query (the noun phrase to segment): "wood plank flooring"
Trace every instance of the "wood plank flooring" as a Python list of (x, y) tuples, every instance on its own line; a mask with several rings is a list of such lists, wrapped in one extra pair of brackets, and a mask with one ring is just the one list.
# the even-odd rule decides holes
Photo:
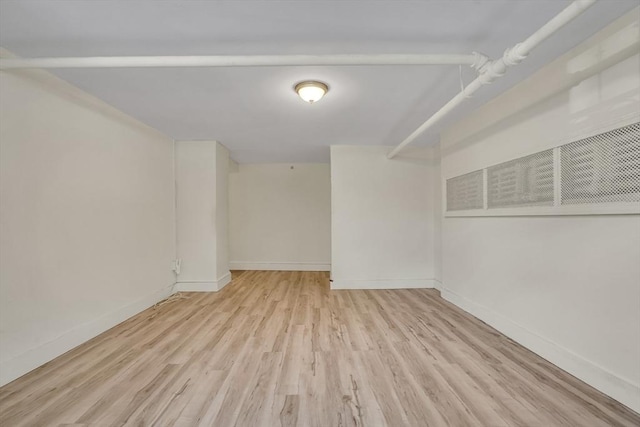
[(327, 273), (251, 271), (235, 275), (233, 282), (219, 293), (189, 293), (188, 299), (176, 300), (148, 310), (0, 389), (0, 426), (319, 426), (475, 426), (490, 427), (513, 426), (639, 426), (640, 416), (540, 358), (469, 315), (441, 299), (435, 290), (329, 291)]

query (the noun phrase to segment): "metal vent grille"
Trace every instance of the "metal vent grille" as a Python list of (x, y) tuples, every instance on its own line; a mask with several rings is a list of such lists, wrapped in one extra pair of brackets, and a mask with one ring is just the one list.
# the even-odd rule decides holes
[(483, 178), (483, 170), (473, 172), (447, 180), (446, 184), (447, 206), (448, 211), (475, 209), (481, 209), (484, 207)]
[(547, 150), (539, 153), (496, 165), (487, 169), (488, 201), (488, 208), (520, 207), (525, 206), (553, 206), (554, 194), (554, 173), (553, 150)]
[(561, 147), (561, 205), (575, 204), (640, 201), (640, 122), (631, 125), (571, 143)]

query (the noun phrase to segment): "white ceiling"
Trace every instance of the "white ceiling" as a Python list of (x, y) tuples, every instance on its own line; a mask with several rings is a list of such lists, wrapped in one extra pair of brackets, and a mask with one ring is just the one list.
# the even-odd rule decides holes
[[(469, 53), (476, 50), (497, 58), (506, 48), (525, 38), (570, 3), (564, 0), (300, 1), (95, 0), (87, 1), (50, 0), (0, 0), (0, 45), (22, 57), (67, 56), (372, 53)], [(232, 68), (96, 69), (54, 70), (55, 74), (177, 140), (217, 139), (231, 150), (233, 158), (241, 163), (264, 162), (328, 162), (330, 144), (396, 145), (461, 89), (458, 66), (363, 66), (359, 67), (278, 67)], [(538, 48), (523, 64), (509, 71), (506, 77), (487, 87), (444, 122), (449, 123), (518, 82), (638, 4), (638, 0), (602, 0)], [(317, 78), (328, 83), (332, 89), (322, 101), (311, 106), (298, 99), (292, 88), (297, 81)], [(438, 139), (434, 131), (416, 141), (425, 145)], [(471, 68), (463, 68), (463, 80), (467, 82), (475, 78)]]

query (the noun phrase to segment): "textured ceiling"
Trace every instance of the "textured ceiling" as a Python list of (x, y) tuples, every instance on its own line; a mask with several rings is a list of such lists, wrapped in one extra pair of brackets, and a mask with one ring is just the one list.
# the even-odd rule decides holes
[[(563, 0), (322, 1), (206, 1), (184, 0), (142, 1), (1, 0), (0, 5), (0, 45), (21, 57), (66, 56), (363, 53), (469, 53), (476, 50), (496, 58), (503, 50), (528, 36), (570, 3)], [(456, 66), (353, 66), (347, 67), (306, 67), (103, 69), (53, 70), (55, 74), (177, 140), (216, 139), (228, 147), (238, 162), (307, 162), (328, 161), (330, 144), (396, 145), (460, 90), (460, 69)], [(482, 90), (442, 124), (450, 123), (535, 71), (638, 4), (637, 0), (602, 0), (538, 48), (522, 65), (509, 71), (507, 76)], [(317, 78), (330, 84), (331, 90), (322, 101), (311, 106), (299, 100), (291, 88), (297, 81)], [(437, 140), (437, 129), (416, 141), (425, 145)], [(463, 66), (462, 77), (466, 83), (475, 77), (471, 69)]]

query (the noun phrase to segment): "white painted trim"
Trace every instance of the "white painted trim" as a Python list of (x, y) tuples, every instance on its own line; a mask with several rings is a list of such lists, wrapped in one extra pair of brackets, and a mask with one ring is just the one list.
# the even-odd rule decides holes
[(562, 216), (593, 215), (635, 215), (640, 214), (640, 203), (634, 202), (618, 202), (614, 203), (590, 203), (571, 205), (549, 206), (519, 207), (484, 209), (477, 209), (461, 211), (445, 211), (445, 218), (466, 217), (486, 217), (509, 216)]
[(364, 280), (360, 279), (354, 280), (334, 280), (331, 283), (331, 290), (348, 289), (403, 289), (426, 288), (434, 288), (437, 281), (433, 279), (394, 279), (372, 280)]
[(178, 291), (193, 292), (217, 292), (231, 282), (231, 275), (228, 271), (215, 282), (179, 282), (148, 295), (128, 305), (108, 314), (73, 328), (55, 339), (25, 352), (8, 360), (0, 362), (0, 387), (14, 380), (93, 338), (161, 301)]
[(216, 283), (217, 283), (217, 290), (219, 291), (221, 290), (228, 284), (232, 281), (231, 275), (230, 271), (227, 271), (223, 276), (219, 277)]
[(296, 262), (262, 262), (240, 261), (232, 261), (228, 264), (230, 265), (230, 270), (258, 270), (281, 271), (331, 271), (331, 263), (320, 263), (312, 262), (308, 263)]
[(606, 369), (539, 335), (486, 307), (476, 303), (442, 286), (441, 293), (443, 298), (476, 317), (515, 341), (567, 372), (606, 394), (635, 411), (640, 413), (640, 385), (634, 383), (611, 372)]
[(173, 293), (173, 284), (163, 289), (153, 292), (130, 304), (98, 318), (77, 326), (50, 341), (29, 350), (13, 358), (0, 362), (0, 386), (8, 383), (80, 345), (139, 313), (168, 297)]
[(216, 292), (221, 290), (226, 285), (231, 282), (231, 276), (230, 272), (228, 272), (219, 278), (215, 281), (195, 281), (177, 282), (174, 288), (174, 292)]
[(174, 291), (177, 292), (217, 292), (217, 282), (213, 281), (209, 282), (178, 282), (175, 284)]

